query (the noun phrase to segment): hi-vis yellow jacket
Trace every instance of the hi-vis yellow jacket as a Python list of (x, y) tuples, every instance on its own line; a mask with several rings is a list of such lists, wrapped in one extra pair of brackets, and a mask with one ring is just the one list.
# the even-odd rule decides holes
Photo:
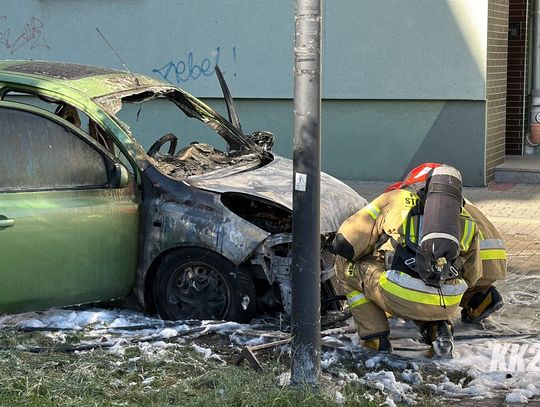
[[(357, 261), (366, 254), (372, 254), (377, 251), (395, 250), (396, 244), (405, 245), (405, 231), (409, 212), (417, 204), (418, 196), (410, 191), (400, 189), (390, 191), (382, 194), (355, 214), (350, 217), (340, 226), (338, 233), (352, 246), (354, 253), (352, 260)], [(475, 220), (462, 208), (461, 221), (460, 256), (463, 261), (460, 276), (467, 284), (471, 288), (482, 275), (482, 263), (480, 255), (478, 233)], [(411, 216), (409, 227), (412, 242), (419, 242), (422, 236), (420, 216)], [(381, 244), (380, 238), (386, 234), (391, 238)]]

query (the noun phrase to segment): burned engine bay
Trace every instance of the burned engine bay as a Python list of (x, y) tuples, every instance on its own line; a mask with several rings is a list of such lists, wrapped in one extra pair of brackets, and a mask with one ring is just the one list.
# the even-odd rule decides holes
[[(255, 168), (271, 160), (270, 150), (273, 143), (273, 134), (266, 132), (256, 132), (250, 135), (244, 135), (239, 125), (235, 127), (203, 102), (175, 89), (152, 89), (140, 93), (111, 95), (100, 99), (99, 103), (115, 114), (121, 121), (122, 126), (138, 139), (151, 134), (166, 134), (154, 142), (146, 153), (155, 160), (157, 168), (166, 175), (179, 179), (207, 174), (226, 169), (237, 172)], [(182, 146), (177, 151), (177, 145)]]
[(242, 167), (246, 166), (250, 168), (256, 166), (260, 163), (260, 157), (256, 154), (251, 153), (235, 152), (227, 153), (214, 148), (211, 144), (194, 142), (181, 150), (176, 155), (162, 154), (156, 154), (154, 157), (157, 162), (157, 166), (161, 172), (174, 178), (181, 179), (192, 176), (202, 175), (230, 167)]

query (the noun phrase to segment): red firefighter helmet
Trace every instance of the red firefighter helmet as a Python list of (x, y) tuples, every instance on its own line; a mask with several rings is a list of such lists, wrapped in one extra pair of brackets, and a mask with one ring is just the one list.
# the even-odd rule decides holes
[(386, 188), (384, 192), (388, 192), (396, 189), (400, 189), (412, 184), (418, 183), (425, 182), (429, 173), (435, 168), (443, 165), (439, 163), (433, 163), (424, 163), (416, 167), (409, 172), (403, 181), (399, 181), (390, 185), (390, 186)]

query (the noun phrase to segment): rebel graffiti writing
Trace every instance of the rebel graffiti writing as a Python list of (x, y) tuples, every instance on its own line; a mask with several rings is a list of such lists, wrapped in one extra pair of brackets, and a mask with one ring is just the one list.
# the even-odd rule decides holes
[(43, 32), (44, 24), (39, 18), (32, 16), (30, 20), (24, 24), (21, 29), (15, 29), (9, 25), (8, 17), (4, 15), (5, 16), (0, 16), (0, 48), (2, 47), (9, 51), (9, 54), (12, 55), (23, 47), (27, 46), (29, 49), (42, 48), (50, 49)]
[[(185, 58), (177, 61), (170, 61), (160, 67), (153, 69), (153, 72), (157, 74), (170, 83), (177, 84), (192, 80), (196, 80), (202, 77), (208, 77), (215, 74), (215, 66), (218, 65), (221, 67), (223, 63), (223, 53), (221, 47), (217, 47), (209, 55), (198, 59), (194, 52), (189, 52)], [(236, 63), (236, 47), (232, 47), (232, 62)], [(235, 72), (233, 75), (236, 76)]]

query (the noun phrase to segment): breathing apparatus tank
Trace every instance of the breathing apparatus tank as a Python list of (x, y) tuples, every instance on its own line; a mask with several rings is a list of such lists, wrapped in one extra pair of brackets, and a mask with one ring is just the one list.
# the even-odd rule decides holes
[(460, 214), (463, 201), (462, 192), (462, 180), (460, 172), (451, 166), (443, 165), (433, 169), (426, 180), (425, 195), (423, 206), (423, 214), (422, 237), (420, 244), (424, 265), (417, 264), (416, 270), (426, 284), (438, 287), (446, 280), (457, 276), (459, 269), (453, 263), (458, 259), (460, 251)]

